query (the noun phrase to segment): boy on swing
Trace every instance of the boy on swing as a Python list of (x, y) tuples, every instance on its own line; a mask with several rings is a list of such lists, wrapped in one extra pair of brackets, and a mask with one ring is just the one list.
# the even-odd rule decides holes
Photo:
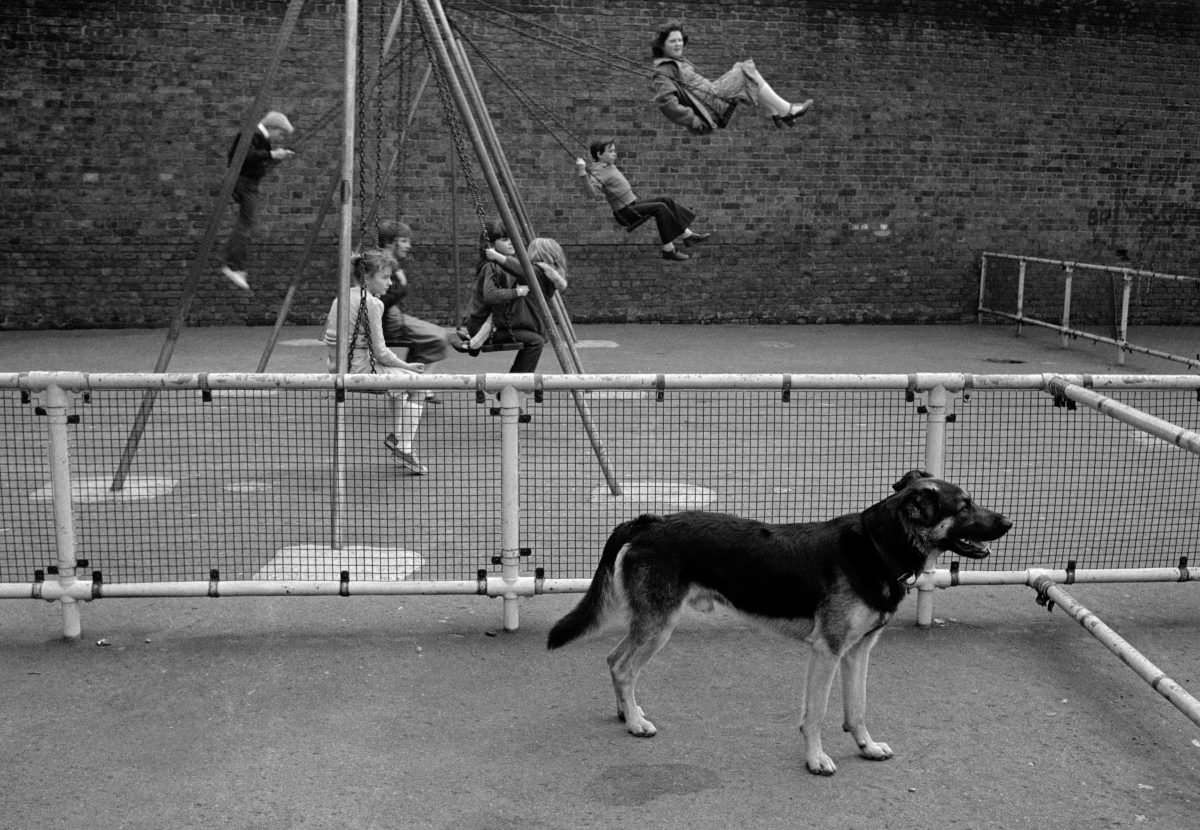
[(623, 174), (616, 166), (617, 153), (613, 139), (592, 141), (588, 149), (593, 160), (590, 165), (581, 158), (575, 159), (576, 170), (586, 191), (593, 196), (606, 198), (616, 221), (623, 227), (629, 228), (648, 218), (655, 220), (662, 245), (661, 257), (669, 261), (686, 261), (693, 257), (678, 250), (677, 243), (689, 246), (705, 241), (711, 234), (694, 232), (689, 226), (695, 216), (691, 210), (680, 205), (673, 198), (660, 196), (645, 200), (639, 199)]

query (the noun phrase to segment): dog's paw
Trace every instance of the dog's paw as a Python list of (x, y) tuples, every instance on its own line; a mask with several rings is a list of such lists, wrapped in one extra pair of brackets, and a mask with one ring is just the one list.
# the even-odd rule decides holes
[(640, 706), (636, 706), (634, 710), (634, 717), (628, 717), (626, 712), (619, 708), (617, 715), (619, 720), (626, 723), (629, 733), (637, 737), (653, 737), (657, 731), (656, 727), (645, 717), (644, 711)]
[(894, 753), (888, 744), (871, 740), (860, 746), (860, 752), (861, 756), (869, 760), (882, 761), (890, 759), (894, 756)]
[(837, 768), (833, 760), (823, 752), (814, 757), (806, 759), (806, 767), (811, 774), (824, 776), (831, 776), (836, 772)]
[(657, 730), (653, 723), (646, 719), (643, 714), (639, 710), (638, 717), (627, 720), (627, 728), (630, 734), (636, 737), (647, 738), (652, 737), (656, 734)]
[(628, 726), (628, 730), (631, 735), (641, 738), (651, 738), (655, 736), (657, 732), (656, 728), (652, 723), (647, 720), (643, 720), (640, 724)]

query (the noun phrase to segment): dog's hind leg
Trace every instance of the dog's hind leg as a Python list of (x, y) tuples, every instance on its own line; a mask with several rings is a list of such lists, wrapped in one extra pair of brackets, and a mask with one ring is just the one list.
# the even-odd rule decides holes
[(629, 632), (607, 657), (617, 702), (618, 717), (625, 721), (628, 731), (638, 737), (653, 737), (658, 730), (645, 716), (645, 712), (636, 702), (635, 687), (640, 671), (669, 640), (679, 616), (677, 611), (668, 617), (656, 617), (649, 621), (635, 617), (631, 622)]
[(880, 635), (882, 628), (869, 634), (848, 650), (842, 657), (841, 666), (844, 712), (843, 729), (851, 734), (863, 757), (872, 760), (888, 760), (895, 754), (887, 744), (874, 741), (866, 728), (866, 688), (869, 654)]
[(836, 772), (836, 763), (823, 751), (821, 727), (827, 711), (828, 700), (838, 663), (838, 657), (831, 652), (823, 639), (813, 643), (807, 673), (801, 731), (805, 741), (805, 757), (807, 770), (814, 774), (828, 776)]

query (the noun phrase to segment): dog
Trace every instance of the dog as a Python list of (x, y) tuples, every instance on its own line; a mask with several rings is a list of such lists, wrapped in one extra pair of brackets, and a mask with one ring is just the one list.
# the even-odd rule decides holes
[(668, 641), (686, 603), (707, 611), (719, 602), (811, 647), (801, 728), (807, 770), (816, 775), (834, 775), (837, 766), (823, 748), (821, 730), (834, 675), (841, 667), (846, 731), (851, 734), (863, 758), (886, 761), (895, 754), (887, 744), (873, 740), (865, 725), (867, 667), (870, 651), (929, 557), (948, 551), (976, 560), (989, 555), (988, 543), (1004, 535), (1013, 524), (1006, 516), (975, 504), (962, 488), (913, 469), (893, 485), (894, 494), (862, 511), (823, 522), (772, 524), (721, 513), (692, 510), (663, 516), (646, 514), (616, 526), (609, 537), (590, 587), (579, 603), (550, 629), (546, 645), (553, 650), (597, 629), (623, 611), (628, 632), (607, 657), (616, 696), (618, 716), (634, 736), (651, 737), (658, 731), (634, 698), (638, 673)]

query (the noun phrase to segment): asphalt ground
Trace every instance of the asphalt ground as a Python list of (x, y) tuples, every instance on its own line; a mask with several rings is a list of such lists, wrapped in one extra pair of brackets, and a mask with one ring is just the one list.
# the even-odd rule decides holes
[[(724, 612), (690, 615), (643, 676), (640, 698), (660, 731), (652, 741), (631, 738), (616, 720), (604, 656), (616, 641), (610, 633), (547, 653), (545, 631), (578, 597), (545, 596), (523, 602), (519, 631), (499, 632), (500, 602), (477, 597), (102, 600), (82, 608), (84, 638), (65, 643), (56, 606), (24, 601), (0, 602), (0, 827), (201, 828), (336, 828), (812, 827), (849, 828), (1194, 827), (1200, 799), (1200, 730), (1066, 615), (1037, 606), (1029, 588), (955, 588), (937, 594), (934, 627), (915, 628), (910, 598), (874, 653), (868, 694), (871, 732), (897, 752), (886, 764), (861, 760), (840, 730), (840, 695), (834, 690), (825, 741), (840, 770), (832, 779), (807, 774), (797, 727), (805, 661), (803, 648)], [(999, 326), (588, 326), (578, 327), (584, 365), (592, 372), (769, 372), (1184, 373), (1178, 365), (1135, 354), (1118, 366), (1114, 348), (1077, 341), (1064, 350), (1052, 332)], [(1185, 688), (1200, 691), (1196, 587), (1183, 585), (1072, 586), (1072, 593)], [(163, 343), (164, 331), (0, 332), (0, 370), (147, 371)], [(172, 371), (251, 371), (267, 339), (265, 328), (186, 329), (170, 363)], [(268, 370), (310, 373), (324, 369), (315, 327), (286, 328)], [(1194, 328), (1134, 331), (1133, 341), (1191, 356), (1200, 340)], [(443, 372), (504, 371), (509, 356), (455, 357), (436, 367)]]
[[(1064, 349), (1056, 332), (1027, 326), (1019, 337), (1013, 325), (878, 326), (868, 325), (751, 326), (747, 325), (596, 325), (576, 327), (583, 367), (590, 372), (788, 372), (799, 373), (952, 372), (999, 373), (1084, 372), (1187, 373), (1187, 366), (1146, 355), (1127, 353), (1124, 365), (1118, 363), (1116, 346), (1075, 339)], [(0, 372), (37, 370), (106, 371), (151, 371), (166, 342), (166, 330), (88, 330), (0, 331)], [(267, 347), (272, 329), (260, 327), (183, 328), (167, 365), (170, 372), (254, 371)], [(325, 350), (318, 343), (320, 327), (283, 327), (266, 369), (270, 372), (324, 372)], [(1143, 327), (1130, 331), (1130, 342), (1194, 358), (1200, 350), (1200, 327)], [(503, 372), (511, 361), (511, 353), (495, 353), (474, 358), (454, 353), (435, 370), (450, 373)], [(550, 373), (559, 370), (549, 347), (539, 368)]]

